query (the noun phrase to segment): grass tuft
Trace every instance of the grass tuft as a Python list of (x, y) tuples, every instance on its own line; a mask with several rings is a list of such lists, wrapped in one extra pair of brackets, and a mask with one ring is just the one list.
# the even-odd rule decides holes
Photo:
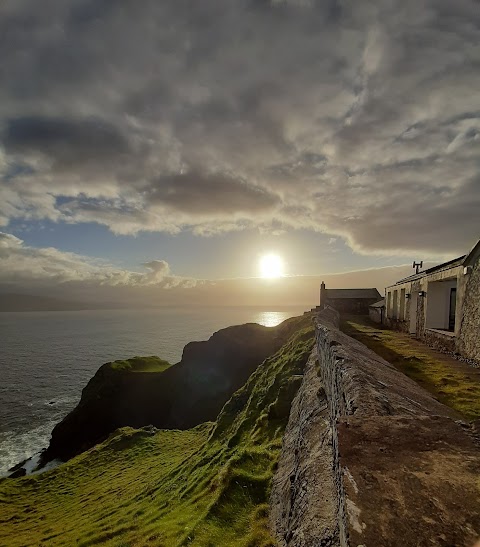
[(141, 357), (137, 356), (130, 359), (124, 360), (119, 360), (109, 363), (108, 364), (110, 369), (115, 371), (134, 372), (162, 372), (172, 366), (170, 363), (156, 356), (149, 356)]

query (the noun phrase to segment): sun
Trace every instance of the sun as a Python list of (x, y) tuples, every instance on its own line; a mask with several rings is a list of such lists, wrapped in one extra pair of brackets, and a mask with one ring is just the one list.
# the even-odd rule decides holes
[(259, 263), (260, 274), (262, 278), (278, 278), (283, 276), (284, 265), (281, 257), (275, 254), (268, 254), (261, 257)]

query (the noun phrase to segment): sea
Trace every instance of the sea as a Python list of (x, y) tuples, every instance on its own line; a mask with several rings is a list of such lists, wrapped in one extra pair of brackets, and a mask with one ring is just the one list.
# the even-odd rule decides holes
[(78, 403), (83, 388), (103, 363), (136, 356), (157, 355), (173, 363), (180, 361), (183, 348), (188, 342), (206, 340), (216, 331), (227, 326), (252, 322), (272, 327), (290, 317), (302, 314), (305, 309), (297, 307), (270, 309), (251, 307), (209, 307), (201, 308), (168, 308), (41, 312), (0, 312), (0, 476), (5, 475), (9, 468), (47, 447), (53, 427)]

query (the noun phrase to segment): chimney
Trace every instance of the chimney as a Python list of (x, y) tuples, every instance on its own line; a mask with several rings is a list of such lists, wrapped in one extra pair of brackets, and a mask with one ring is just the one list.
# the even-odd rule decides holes
[(326, 303), (326, 287), (324, 282), (322, 281), (320, 288), (320, 308), (322, 309), (325, 307)]

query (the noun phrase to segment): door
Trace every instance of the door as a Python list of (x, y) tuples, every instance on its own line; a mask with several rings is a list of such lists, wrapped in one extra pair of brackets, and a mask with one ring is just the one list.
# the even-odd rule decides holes
[(449, 315), (449, 317), (448, 330), (453, 332), (455, 329), (455, 321), (456, 299), (456, 288), (451, 288), (450, 291)]
[(416, 334), (417, 326), (417, 305), (418, 291), (412, 291), (410, 295), (410, 300), (409, 298), (410, 306), (409, 312), (410, 324), (409, 332), (412, 334)]

